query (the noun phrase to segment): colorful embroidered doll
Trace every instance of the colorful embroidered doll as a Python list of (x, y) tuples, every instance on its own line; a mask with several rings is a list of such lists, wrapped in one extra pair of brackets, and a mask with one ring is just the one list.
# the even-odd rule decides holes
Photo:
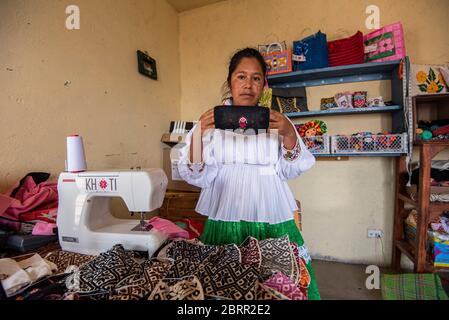
[(299, 125), (299, 135), (303, 138), (306, 145), (309, 149), (319, 149), (323, 147), (324, 141), (322, 136), (327, 132), (327, 126), (323, 121), (319, 120), (313, 120), (303, 124)]
[(327, 128), (326, 123), (320, 120), (313, 120), (301, 125), (300, 124), (300, 128), (299, 133), (301, 137), (309, 137), (320, 136), (326, 133), (327, 132)]

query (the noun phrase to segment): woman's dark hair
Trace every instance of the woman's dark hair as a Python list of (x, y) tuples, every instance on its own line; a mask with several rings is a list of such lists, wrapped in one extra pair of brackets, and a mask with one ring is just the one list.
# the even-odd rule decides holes
[(243, 58), (255, 58), (259, 63), (262, 69), (262, 71), (264, 78), (264, 85), (265, 83), (265, 76), (267, 67), (264, 59), (260, 52), (256, 49), (252, 48), (246, 48), (238, 51), (233, 55), (230, 61), (228, 71), (227, 82), (230, 87), (231, 82), (231, 78), (232, 74), (236, 69), (239, 64)]
[(243, 58), (255, 58), (259, 63), (261, 67), (263, 75), (264, 81), (264, 86), (266, 81), (265, 77), (267, 69), (266, 63), (263, 57), (260, 52), (256, 49), (250, 47), (238, 50), (232, 57), (229, 63), (227, 81), (223, 85), (223, 100), (226, 100), (230, 95), (231, 80), (232, 74), (236, 69), (239, 64)]

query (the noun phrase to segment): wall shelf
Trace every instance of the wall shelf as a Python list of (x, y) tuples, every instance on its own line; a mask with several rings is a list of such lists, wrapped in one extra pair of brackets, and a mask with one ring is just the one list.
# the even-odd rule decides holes
[(345, 115), (356, 114), (368, 114), (375, 113), (392, 112), (402, 110), (402, 106), (396, 105), (390, 106), (376, 107), (354, 108), (342, 109), (330, 110), (310, 111), (302, 112), (286, 113), (284, 114), (290, 118), (318, 117), (327, 116)]
[(349, 153), (343, 154), (345, 153), (337, 154), (322, 154), (316, 153), (318, 154), (312, 154), (316, 157), (344, 157), (357, 156), (376, 157), (395, 157), (403, 155), (403, 153), (373, 153), (365, 152), (367, 153), (360, 152), (358, 153)]
[(268, 82), (270, 87), (275, 88), (308, 87), (344, 83), (358, 82), (367, 81), (386, 80), (392, 79), (400, 63), (400, 59), (399, 60), (391, 61), (350, 65), (298, 71), (287, 73), (268, 76)]
[[(289, 113), (284, 114), (291, 119), (300, 118), (339, 116), (380, 113), (391, 113), (392, 127), (390, 132), (393, 134), (403, 134), (407, 135), (404, 118), (404, 101), (403, 94), (404, 84), (401, 64), (408, 65), (409, 61), (407, 57), (405, 59), (390, 61), (349, 65), (316, 69), (292, 72), (267, 76), (268, 82), (270, 88), (283, 88), (310, 87), (346, 83), (351, 83), (368, 81), (391, 80), (391, 95), (392, 105), (380, 107), (357, 108), (326, 110), (321, 110)], [(337, 153), (326, 153), (312, 152), (318, 158), (325, 158), (334, 159), (342, 157), (367, 156), (368, 157), (397, 157), (403, 155), (406, 151), (402, 150), (399, 152), (359, 152)]]

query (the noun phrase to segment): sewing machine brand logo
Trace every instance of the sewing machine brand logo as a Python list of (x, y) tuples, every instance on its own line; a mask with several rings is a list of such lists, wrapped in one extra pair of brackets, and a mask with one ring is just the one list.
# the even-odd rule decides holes
[(113, 192), (117, 191), (117, 179), (114, 177), (103, 177), (101, 178), (86, 178), (85, 183), (85, 190), (88, 192)]
[(108, 185), (106, 181), (107, 180), (102, 179), (99, 184), (101, 189), (105, 190)]

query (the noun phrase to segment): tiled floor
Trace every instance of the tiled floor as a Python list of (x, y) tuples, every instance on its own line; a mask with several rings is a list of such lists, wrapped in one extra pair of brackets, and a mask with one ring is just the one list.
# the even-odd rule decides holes
[(381, 290), (368, 290), (366, 287), (365, 282), (369, 274), (365, 274), (366, 266), (364, 265), (346, 264), (345, 263), (333, 262), (318, 260), (313, 260), (313, 266), (322, 300), (382, 300)]

